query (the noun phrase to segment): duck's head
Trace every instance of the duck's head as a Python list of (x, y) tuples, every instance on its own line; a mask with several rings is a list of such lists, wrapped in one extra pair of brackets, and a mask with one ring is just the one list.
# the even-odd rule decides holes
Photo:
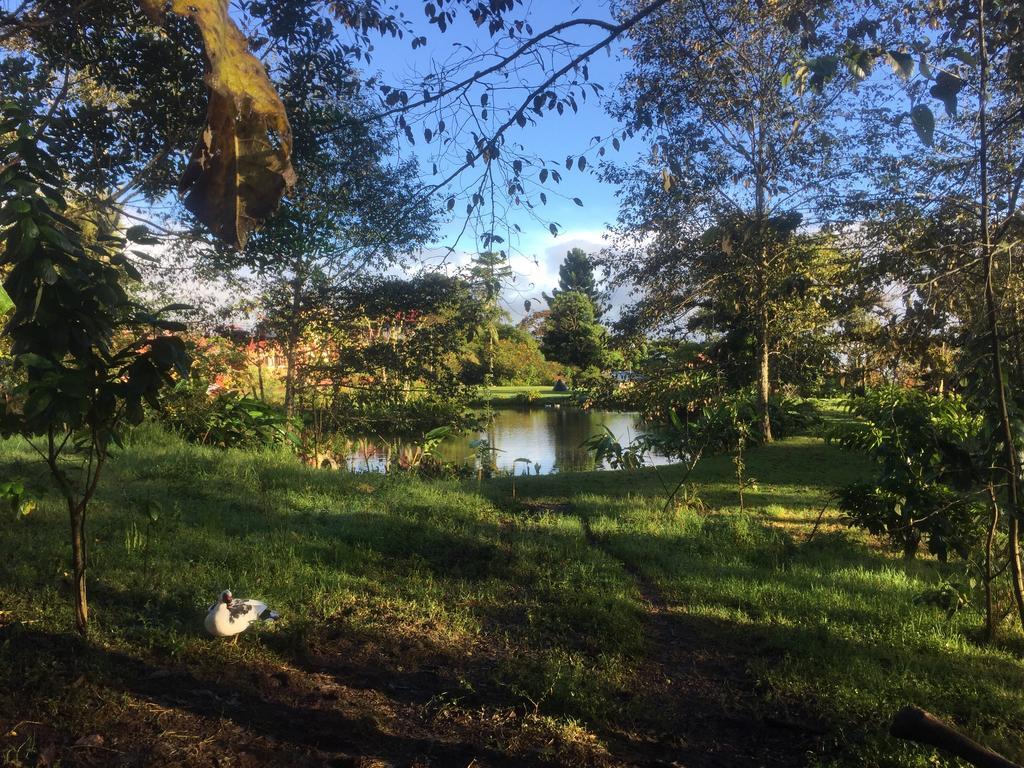
[(226, 604), (230, 604), (233, 600), (233, 596), (230, 590), (224, 590), (220, 596), (220, 601)]

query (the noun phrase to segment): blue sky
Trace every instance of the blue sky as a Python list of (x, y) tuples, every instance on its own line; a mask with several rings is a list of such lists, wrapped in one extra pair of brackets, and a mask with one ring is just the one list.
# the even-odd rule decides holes
[[(614, 187), (601, 183), (593, 171), (598, 163), (596, 153), (587, 154), (590, 164), (585, 171), (564, 172), (565, 156), (576, 156), (587, 149), (592, 136), (610, 134), (618, 126), (604, 111), (603, 99), (592, 97), (580, 104), (579, 113), (547, 114), (523, 128), (513, 128), (506, 140), (522, 144), (527, 152), (537, 154), (561, 166), (563, 181), (548, 194), (548, 205), (540, 209), (546, 221), (556, 221), (561, 229), (557, 238), (550, 233), (545, 222), (538, 222), (523, 209), (514, 209), (505, 217), (509, 224), (518, 224), (522, 231), (508, 249), (519, 278), (505, 295), (511, 309), (521, 306), (523, 298), (539, 298), (541, 290), (548, 290), (557, 282), (557, 268), (566, 251), (575, 245), (591, 251), (602, 247), (606, 225), (615, 219), (617, 210)], [(492, 43), (486, 29), (477, 29), (467, 17), (443, 35), (426, 23), (421, 0), (407, 0), (406, 11), (430, 41), (428, 45), (413, 52), (407, 40), (377, 40), (369, 74), (378, 69), (384, 82), (394, 82), (428, 69), (432, 60), (441, 60), (456, 53), (455, 42), (486, 49)], [(606, 2), (586, 0), (576, 3), (527, 1), (520, 15), (538, 31), (566, 19), (588, 17), (611, 20)], [(590, 80), (606, 86), (606, 99), (628, 67), (617, 46), (609, 53), (602, 51), (594, 55), (589, 62)], [(439, 253), (454, 243), (465, 221), (464, 213), (445, 223), (432, 253)], [(410, 150), (417, 155), (429, 183), (436, 142), (428, 146), (421, 140)], [(470, 231), (457, 243), (459, 252), (484, 250)], [(608, 153), (624, 160), (643, 150), (638, 141), (624, 143), (621, 153)], [(573, 41), (592, 43), (602, 38), (596, 30), (572, 36)], [(451, 163), (438, 162), (439, 177), (447, 176)], [(583, 208), (571, 201), (576, 196), (584, 202)], [(464, 212), (464, 202), (460, 202), (454, 213)], [(538, 171), (526, 169), (526, 176)], [(449, 260), (460, 261), (459, 255)]]

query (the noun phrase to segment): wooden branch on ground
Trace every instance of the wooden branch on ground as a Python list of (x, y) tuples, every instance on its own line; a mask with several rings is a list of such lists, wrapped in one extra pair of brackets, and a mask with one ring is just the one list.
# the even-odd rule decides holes
[(981, 745), (957, 731), (926, 711), (912, 706), (906, 706), (899, 710), (892, 720), (889, 732), (894, 737), (936, 747), (964, 760), (979, 768), (1023, 768), (1019, 764), (1012, 762), (995, 752)]

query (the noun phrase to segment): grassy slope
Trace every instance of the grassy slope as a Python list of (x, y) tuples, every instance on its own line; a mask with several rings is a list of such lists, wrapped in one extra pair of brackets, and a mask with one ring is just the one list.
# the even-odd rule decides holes
[[(971, 609), (953, 618), (914, 599), (940, 576), (936, 563), (905, 564), (831, 522), (808, 544), (805, 533), (832, 486), (864, 473), (864, 464), (809, 437), (750, 452), (747, 471), (761, 481), (744, 514), (735, 511), (729, 458), (709, 458), (692, 478), (714, 514), (662, 513), (661, 488), (676, 472), (588, 473), (515, 479), (519, 497), (572, 501), (573, 515), (511, 505), (507, 478), (484, 488), (322, 472), (299, 467), (286, 457), (195, 449), (147, 428), (110, 470), (91, 521), (96, 652), (68, 660), (58, 653), (69, 627), (64, 514), (52, 496), (27, 520), (0, 525), (0, 563), (0, 762), (26, 758), (47, 738), (64, 745), (132, 717), (134, 740), (157, 739), (157, 726), (141, 715), (153, 698), (130, 687), (120, 671), (130, 661), (186, 667), (202, 681), (215, 677), (225, 664), (294, 670), (324, 656), (376, 674), (378, 693), (414, 670), (441, 667), (448, 673), (429, 702), (431, 724), (442, 720), (465, 741), (512, 754), (543, 754), (568, 764), (600, 763), (607, 758), (597, 739), (614, 723), (618, 730), (654, 717), (636, 691), (645, 653), (644, 608), (634, 571), (655, 584), (673, 613), (730, 627), (729, 639), (750, 638), (749, 663), (766, 701), (814, 712), (827, 734), (818, 759), (825, 764), (930, 765), (928, 752), (895, 744), (884, 736), (885, 723), (896, 706), (911, 702), (955, 719), (963, 728), (1016, 758), (1024, 760), (1024, 668), (1020, 635), (1011, 635), (1003, 649), (984, 648), (969, 641), (981, 618)], [(211, 641), (200, 633), (203, 610), (219, 590), (229, 586), (239, 595), (260, 595), (287, 617), (279, 626), (231, 646)], [(126, 549), (126, 532), (148, 498), (160, 501), (164, 510), (146, 550)], [(393, 690), (387, 707), (371, 710), (379, 741), (410, 727)], [(24, 448), (0, 443), (0, 476), (34, 473)], [(18, 720), (49, 722), (57, 734), (25, 734)], [(579, 515), (585, 516), (602, 548), (587, 544)]]
[(809, 438), (795, 438), (747, 454), (748, 475), (760, 479), (757, 491), (746, 493), (747, 512), (740, 514), (730, 476), (733, 469), (727, 457), (714, 457), (701, 464), (692, 479), (705, 503), (721, 514), (705, 516), (663, 514), (658, 473), (649, 469), (632, 475), (626, 495), (612, 473), (519, 479), (516, 492), (522, 497), (571, 496), (607, 549), (655, 582), (673, 609), (690, 616), (721, 619), (750, 637), (753, 668), (767, 697), (803, 703), (828, 730), (822, 762), (849, 765), (929, 765), (925, 751), (896, 744), (885, 733), (889, 716), (902, 705), (915, 704), (949, 719), (989, 745), (1024, 761), (1024, 642), (1018, 630), (1006, 627), (1002, 649), (975, 644), (982, 618), (978, 610), (964, 610), (950, 620), (940, 609), (920, 603), (919, 596), (945, 576), (963, 573), (963, 567), (922, 560), (908, 564), (885, 551), (874, 541), (838, 526), (835, 514), (826, 514), (824, 526), (809, 544), (806, 539), (831, 488), (863, 475), (869, 469), (857, 458)]
[[(89, 733), (108, 733), (119, 722), (139, 718), (147, 698), (117, 671), (135, 659), (151, 666), (183, 665), (204, 682), (217, 677), (223, 664), (295, 667), (320, 656), (349, 659), (360, 674), (371, 670), (390, 684), (422, 666), (443, 666), (449, 672), (436, 693), (448, 721), (467, 724), (469, 742), (492, 744), (505, 753), (542, 748), (563, 755), (580, 750), (596, 761), (602, 752), (573, 718), (599, 722), (618, 715), (615, 692), (627, 685), (630, 661), (642, 652), (634, 585), (616, 565), (586, 547), (577, 519), (554, 516), (523, 520), (495, 508), (484, 497), (451, 484), (428, 484), (409, 479), (316, 471), (296, 464), (290, 457), (199, 449), (146, 429), (123, 457), (111, 464), (90, 519), (94, 643), (102, 652), (83, 663), (77, 645), (63, 646), (70, 623), (65, 515), (52, 494), (28, 519), (0, 524), (0, 551), (18, 555), (0, 560), (0, 765), (35, 750), (45, 738), (68, 744)], [(233, 646), (211, 641), (201, 630), (206, 606), (227, 586), (240, 596), (260, 596), (285, 616), (280, 625)], [(129, 523), (146, 524), (139, 511), (152, 498), (164, 507), (148, 551), (126, 551)], [(40, 476), (18, 443), (0, 443), (0, 475)], [(35, 744), (6, 734), (21, 720), (51, 722), (59, 735), (34, 735)], [(386, 719), (399, 703), (371, 704), (377, 728), (397, 738), (408, 724)], [(495, 724), (529, 709), (529, 723), (507, 734)], [(89, 692), (68, 697), (66, 687), (86, 672)], [(132, 738), (144, 743), (147, 736), (141, 724)], [(487, 684), (496, 689), (476, 696), (474, 689)], [(118, 704), (94, 709), (97, 699)]]

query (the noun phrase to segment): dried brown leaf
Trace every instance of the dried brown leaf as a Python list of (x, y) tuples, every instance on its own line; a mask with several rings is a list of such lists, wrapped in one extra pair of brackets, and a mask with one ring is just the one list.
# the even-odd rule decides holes
[(227, 0), (141, 0), (144, 11), (158, 22), (167, 11), (192, 18), (201, 30), (207, 62), (206, 84), (209, 90), (207, 123), (194, 148), (178, 189), (185, 197), (185, 204), (217, 237), (242, 248), (250, 232), (275, 211), (282, 197), (296, 181), (291, 164), (291, 132), (285, 109), (261, 62), (249, 52), (246, 39), (229, 15)]

